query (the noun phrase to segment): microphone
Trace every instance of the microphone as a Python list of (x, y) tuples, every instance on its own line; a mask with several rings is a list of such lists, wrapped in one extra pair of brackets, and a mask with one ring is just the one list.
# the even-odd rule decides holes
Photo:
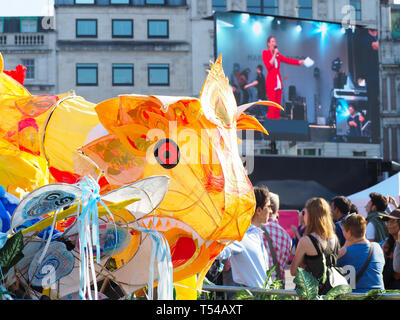
[[(277, 49), (278, 47), (279, 46), (275, 45), (274, 49)], [(279, 56), (279, 53), (277, 53), (277, 56)]]

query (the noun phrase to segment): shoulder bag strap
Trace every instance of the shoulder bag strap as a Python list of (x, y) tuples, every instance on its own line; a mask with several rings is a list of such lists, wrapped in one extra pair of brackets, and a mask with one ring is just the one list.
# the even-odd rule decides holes
[(275, 266), (276, 264), (277, 275), (278, 279), (282, 280), (282, 275), (277, 258), (275, 249), (273, 245), (272, 241), (267, 230), (266, 230), (265, 226), (260, 227), (263, 231), (266, 237), (270, 250), (274, 264)]
[(318, 255), (324, 254), (323, 253), (320, 246), (319, 242), (315, 237), (310, 234), (308, 236), (312, 242), (316, 250)]
[(356, 275), (356, 284), (361, 277), (365, 271), (369, 264), (372, 257), (372, 255), (374, 248), (373, 244), (371, 242), (370, 247), (369, 254), (367, 259), (363, 267)]

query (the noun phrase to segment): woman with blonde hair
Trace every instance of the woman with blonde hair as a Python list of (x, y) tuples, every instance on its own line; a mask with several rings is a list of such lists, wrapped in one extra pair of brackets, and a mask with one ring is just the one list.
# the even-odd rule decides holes
[[(290, 272), (292, 276), (296, 275), (297, 268), (300, 267), (304, 269), (320, 281), (324, 272), (324, 255), (326, 260), (326, 264), (330, 266), (336, 266), (339, 244), (335, 231), (329, 203), (322, 198), (310, 198), (305, 205), (304, 222), (306, 227), (304, 235), (299, 241), (291, 266)], [(320, 283), (320, 295), (324, 290), (324, 284)]]

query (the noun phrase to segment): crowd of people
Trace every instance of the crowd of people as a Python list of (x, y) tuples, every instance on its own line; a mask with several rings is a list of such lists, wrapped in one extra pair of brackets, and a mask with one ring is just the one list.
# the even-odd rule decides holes
[[(299, 225), (291, 227), (294, 234), (293, 239), (279, 223), (279, 195), (269, 191), (268, 187), (254, 187), (256, 207), (250, 226), (241, 241), (236, 241), (225, 247), (216, 260), (216, 269), (211, 269), (208, 276), (213, 275), (214, 284), (264, 288), (266, 281), (280, 280), (285, 289), (285, 270), (290, 267), (290, 275), (295, 276), (299, 267), (310, 273), (319, 281), (319, 292), (325, 292), (323, 277), (327, 264), (341, 271), (355, 293), (366, 293), (371, 290), (400, 289), (400, 209), (394, 198), (377, 193), (371, 193), (365, 208), (367, 213), (366, 217), (358, 213), (358, 209), (346, 196), (337, 196), (329, 201), (317, 197), (309, 199), (299, 214)], [(272, 275), (268, 280), (266, 275), (272, 266), (276, 266)], [(390, 210), (390, 203), (396, 209)]]

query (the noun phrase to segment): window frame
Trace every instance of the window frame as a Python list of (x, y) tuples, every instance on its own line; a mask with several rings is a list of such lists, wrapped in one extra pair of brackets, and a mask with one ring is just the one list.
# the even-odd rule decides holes
[(148, 3), (149, 0), (145, 0), (144, 2), (146, 6), (163, 6), (167, 5), (167, 1), (166, 0), (162, 0), (163, 2), (162, 4), (158, 3)]
[[(97, 63), (76, 63), (76, 86), (98, 86), (98, 77), (99, 79), (98, 65)], [(96, 83), (79, 83), (78, 73), (78, 69), (95, 69), (96, 71)], [(94, 65), (97, 67), (89, 67), (89, 65)]]
[[(134, 36), (134, 20), (132, 19), (112, 19), (112, 38), (133, 38)], [(114, 32), (114, 22), (116, 22), (117, 21), (122, 21), (127, 22), (127, 21), (131, 22), (131, 35), (115, 35)]]
[[(313, 2), (312, 0), (308, 0), (310, 1), (310, 6), (300, 6), (299, 0), (298, 0), (298, 4), (297, 7), (298, 11), (297, 14), (298, 12), (298, 17), (304, 19), (312, 19), (313, 17)], [(311, 14), (311, 16), (309, 17), (301, 16), (300, 13), (300, 9), (303, 9), (310, 10)]]
[[(213, 0), (211, 2), (212, 11), (215, 12), (225, 12), (227, 8), (227, 0), (223, 0), (225, 1), (225, 5), (221, 6), (223, 5), (214, 5)], [(214, 9), (219, 9), (217, 10)]]
[[(264, 0), (260, 0), (260, 7), (252, 6), (249, 7), (246, 1), (246, 7), (248, 12), (253, 13), (271, 14), (276, 15), (279, 13), (279, 4), (278, 0), (274, 0), (275, 2), (275, 6), (267, 6), (264, 2)], [(260, 10), (260, 12), (254, 11), (253, 12), (248, 10), (250, 8), (259, 8)], [(266, 9), (274, 9), (275, 11), (274, 13), (266, 12)]]
[(86, 6), (94, 5), (98, 4), (96, 2), (96, 0), (92, 0), (93, 3), (78, 3), (76, 2), (80, 0), (74, 0), (74, 5), (78, 5), (81, 6), (79, 5)]
[[(148, 73), (148, 86), (170, 86), (170, 64), (167, 63), (163, 64), (159, 63), (153, 64), (155, 63), (150, 63), (147, 65)], [(153, 69), (166, 69), (168, 73), (167, 74), (167, 79), (168, 77), (167, 83), (151, 83), (150, 80), (150, 71)]]
[[(357, 21), (361, 21), (362, 19), (362, 7), (361, 0), (350, 0), (349, 3), (354, 9), (355, 15), (355, 20)], [(359, 9), (356, 8), (358, 7), (353, 6), (352, 2), (353, 3), (356, 2), (359, 4)], [(359, 13), (359, 18), (357, 17), (358, 15)]]
[[(27, 68), (26, 72), (25, 73), (25, 79), (28, 80), (34, 80), (35, 78), (35, 59), (33, 58), (22, 58), (21, 60), (21, 64)], [(33, 63), (34, 64), (30, 65), (26, 62), (28, 61), (32, 61)], [(30, 73), (33, 73), (33, 77), (29, 77)], [(33, 68), (33, 72), (32, 69), (29, 68)]]
[[(134, 86), (134, 64), (130, 63), (113, 63), (112, 66), (112, 86)], [(131, 69), (132, 73), (132, 82), (130, 83), (115, 83), (114, 80), (114, 70), (118, 70), (116, 69)], [(125, 67), (121, 67), (124, 66), (125, 64)]]
[[(75, 34), (76, 38), (97, 38), (98, 36), (98, 19), (87, 19), (85, 18), (81, 19), (79, 18), (74, 20), (76, 21), (75, 28), (76, 26), (75, 32), (76, 30)], [(95, 21), (95, 35), (79, 35), (78, 32), (78, 22), (82, 22), (80, 21)]]
[(112, 3), (113, 0), (110, 0), (110, 4), (109, 2), (110, 5), (122, 6), (126, 5), (125, 6), (131, 5), (131, 0), (127, 0), (128, 3)]
[[(38, 20), (36, 17), (21, 17), (19, 21), (19, 29), (20, 33), (37, 33), (39, 29)], [(36, 25), (36, 31), (22, 31), (22, 22), (29, 20), (35, 21)]]
[[(169, 39), (169, 20), (167, 19), (148, 19), (147, 22), (147, 38), (151, 39), (158, 38)], [(149, 34), (150, 28), (150, 23), (153, 22), (166, 22), (166, 35), (151, 35)]]

